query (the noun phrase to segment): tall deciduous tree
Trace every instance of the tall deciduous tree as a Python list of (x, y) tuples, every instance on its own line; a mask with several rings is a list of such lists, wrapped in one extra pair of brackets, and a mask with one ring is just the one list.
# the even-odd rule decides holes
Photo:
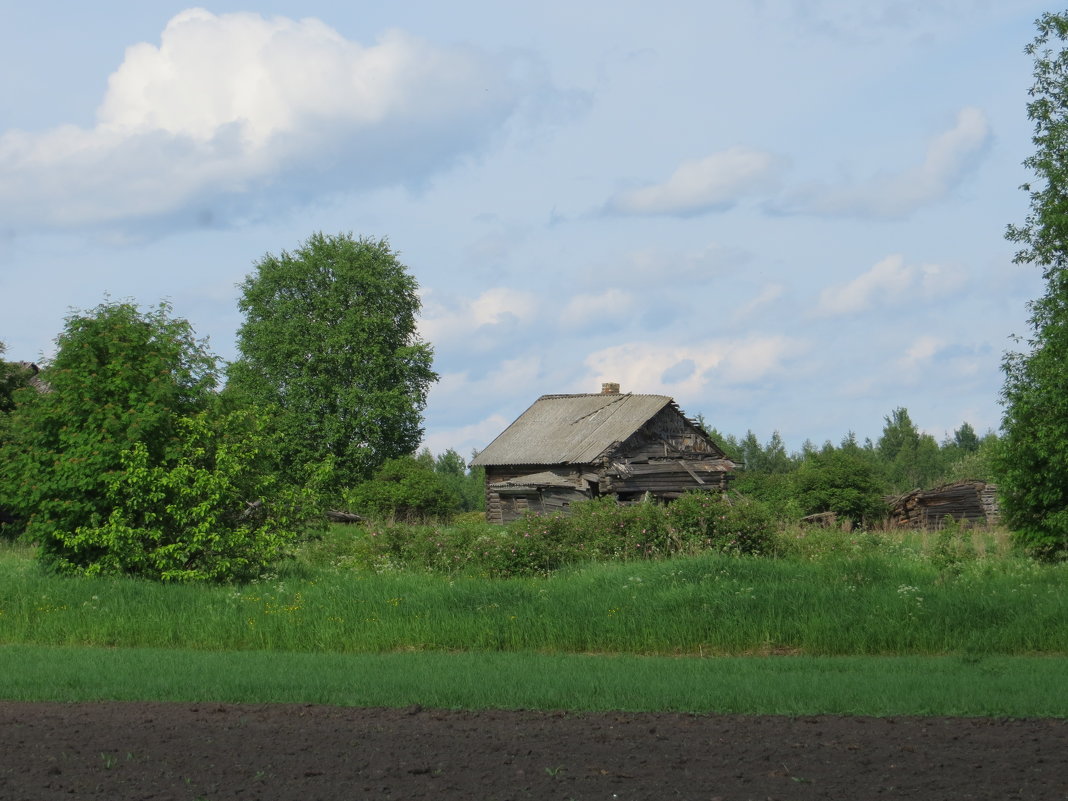
[(229, 369), (230, 390), (276, 409), (287, 468), (296, 471), (309, 464), (332, 464), (329, 488), (335, 496), (367, 478), (388, 459), (413, 453), (422, 437), (422, 414), (430, 384), (438, 378), (432, 369), (432, 347), (417, 336), (416, 315), (420, 307), (416, 283), (387, 241), (316, 233), (292, 253), (266, 254), (243, 284), (239, 305), (246, 318), (238, 333), (239, 359)]
[(1037, 22), (1038, 35), (1024, 51), (1034, 58), (1034, 80), (1027, 112), (1034, 125), (1035, 152), (1024, 163), (1035, 175), (1034, 181), (1021, 187), (1029, 193), (1030, 207), (1022, 226), (1009, 225), (1006, 237), (1020, 246), (1014, 261), (1041, 267), (1046, 284), (1044, 295), (1029, 304), (1031, 332), (1025, 351), (1008, 354), (1004, 361), (1005, 383), (1001, 394), (1004, 407), (1002, 448), (995, 464), (1004, 517), (1024, 545), (1037, 554), (1051, 557), (1068, 553), (1068, 333), (1068, 48), (1068, 13), (1045, 13)]

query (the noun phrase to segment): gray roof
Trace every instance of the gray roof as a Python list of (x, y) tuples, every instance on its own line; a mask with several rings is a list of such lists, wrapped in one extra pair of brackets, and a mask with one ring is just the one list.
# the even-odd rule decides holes
[(473, 465), (491, 466), (516, 465), (591, 464), (614, 443), (625, 440), (665, 407), (674, 402), (668, 396), (635, 394), (543, 395), (472, 461)]

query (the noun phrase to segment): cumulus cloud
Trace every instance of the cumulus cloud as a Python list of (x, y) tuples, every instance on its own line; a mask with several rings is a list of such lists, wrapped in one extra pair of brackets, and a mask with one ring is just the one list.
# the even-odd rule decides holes
[(708, 212), (728, 210), (744, 197), (774, 186), (781, 170), (780, 160), (770, 153), (745, 147), (734, 147), (697, 160), (683, 162), (666, 181), (620, 192), (607, 203), (607, 212), (627, 215), (653, 215), (690, 216)]
[(621, 384), (622, 391), (670, 395), (678, 399), (707, 399), (726, 387), (747, 384), (766, 379), (784, 370), (787, 360), (804, 352), (808, 346), (802, 341), (781, 336), (754, 336), (742, 339), (722, 339), (678, 345), (635, 342), (609, 347), (590, 354), (584, 361), (591, 374), (582, 380), (583, 386), (596, 386), (603, 382), (616, 382)]
[(533, 293), (507, 288), (489, 288), (473, 299), (440, 299), (431, 291), (425, 291), (422, 296), (423, 309), (419, 323), (419, 332), (424, 339), (436, 345), (463, 342), (476, 350), (485, 350), (499, 343), (510, 334), (521, 331), (538, 317), (541, 302)]
[(946, 298), (952, 293), (957, 291), (967, 283), (967, 277), (964, 270), (957, 266), (929, 264), (919, 268), (919, 284), (922, 297), (928, 301), (933, 301)]
[(921, 334), (914, 339), (895, 363), (899, 380), (921, 382), (929, 379), (932, 374), (965, 382), (979, 375), (984, 366), (989, 366), (992, 348), (965, 342), (954, 342), (932, 334)]
[(934, 138), (929, 144), (923, 164), (897, 173), (881, 173), (857, 184), (811, 184), (788, 193), (780, 200), (766, 204), (769, 211), (784, 214), (808, 214), (822, 216), (897, 219), (905, 217), (922, 206), (942, 199), (958, 186), (977, 164), (990, 141), (991, 136), (985, 113), (978, 108), (968, 107), (958, 113), (953, 127)]
[(877, 298), (882, 299), (898, 297), (908, 290), (915, 277), (915, 268), (905, 265), (903, 256), (896, 254), (883, 259), (866, 272), (849, 282), (825, 288), (821, 293), (817, 309), (818, 314), (833, 316), (859, 313), (870, 308)]
[(311, 191), (367, 188), (392, 183), (416, 183), (462, 155), (480, 149), (533, 95), (553, 93), (535, 69), (524, 72), (514, 59), (467, 47), (435, 45), (394, 29), (369, 46), (349, 40), (317, 19), (266, 18), (254, 13), (213, 14), (198, 8), (180, 12), (166, 25), (158, 44), (140, 43), (127, 48), (123, 62), (111, 76), (93, 128), (66, 126), (42, 132), (7, 131), (0, 136), (0, 212), (13, 224), (48, 226), (115, 224), (137, 219), (184, 214), (202, 222), (246, 208), (258, 190), (271, 188), (273, 196), (292, 201)]
[(879, 305), (891, 304), (911, 293), (925, 301), (931, 302), (946, 298), (949, 294), (961, 288), (967, 282), (963, 270), (954, 267), (931, 264), (920, 266), (908, 265), (901, 254), (893, 254), (880, 261), (867, 271), (851, 281), (825, 288), (821, 292), (815, 313), (819, 316), (840, 316), (858, 314)]

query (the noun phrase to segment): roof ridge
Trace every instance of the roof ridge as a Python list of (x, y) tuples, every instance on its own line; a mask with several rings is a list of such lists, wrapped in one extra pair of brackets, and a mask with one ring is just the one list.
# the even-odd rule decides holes
[(594, 393), (553, 393), (540, 396), (537, 400), (565, 398), (596, 397), (614, 398), (631, 396), (636, 397), (652, 397), (673, 399), (669, 396), (657, 393), (603, 393), (598, 392)]

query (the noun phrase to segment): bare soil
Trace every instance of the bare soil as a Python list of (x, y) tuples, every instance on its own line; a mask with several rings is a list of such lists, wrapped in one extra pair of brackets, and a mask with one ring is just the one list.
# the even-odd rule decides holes
[(1068, 799), (1068, 720), (698, 716), (678, 714), (589, 714), (500, 711), (467, 712), (430, 709), (366, 709), (313, 706), (134, 703), (0, 703), (0, 800), (15, 801), (46, 799), (239, 799), (305, 801), (348, 799), (478, 799), (486, 801), (512, 799), (724, 799)]

